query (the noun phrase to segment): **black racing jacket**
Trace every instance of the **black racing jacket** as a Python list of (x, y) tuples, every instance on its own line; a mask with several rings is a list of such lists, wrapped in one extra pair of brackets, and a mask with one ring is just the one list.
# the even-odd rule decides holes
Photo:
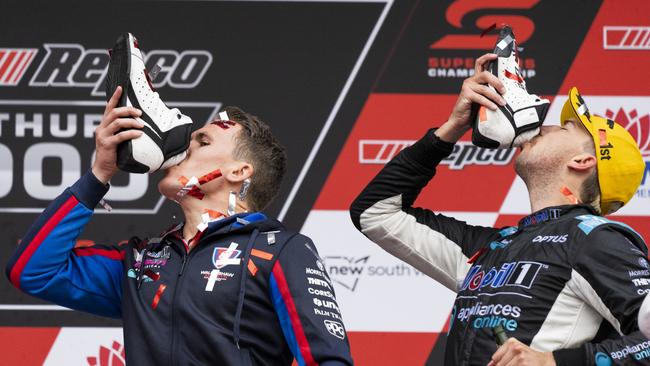
[(440, 141), (431, 129), (422, 139), (405, 149), (383, 168), (352, 204), (350, 211), (355, 226), (370, 239), (390, 253), (403, 260), (457, 293), (451, 316), (444, 365), (486, 365), (497, 348), (491, 328), (501, 324), (509, 337), (514, 337), (536, 350), (552, 352), (559, 366), (630, 364), (650, 365), (650, 341), (639, 332), (637, 321), (638, 311), (646, 294), (650, 291), (650, 272), (648, 268), (647, 249), (642, 238), (628, 226), (599, 216), (587, 205), (570, 205), (546, 208), (522, 219), (516, 227), (497, 228), (476, 226), (425, 209), (411, 207), (417, 196), (433, 177), (438, 163), (452, 152), (454, 144)]
[(298, 365), (352, 365), (348, 340), (331, 282), (313, 243), (307, 236), (285, 230), (278, 221), (266, 218), (262, 213), (240, 214), (212, 222), (201, 235), (196, 246), (188, 253), (179, 225), (157, 237), (142, 240), (134, 237), (125, 245), (79, 247), (75, 242), (92, 215), (95, 206), (108, 189), (89, 172), (47, 207), (26, 234), (7, 266), (7, 275), (14, 286), (34, 296), (77, 310), (123, 319), (126, 359), (129, 365), (291, 365), (295, 356)]

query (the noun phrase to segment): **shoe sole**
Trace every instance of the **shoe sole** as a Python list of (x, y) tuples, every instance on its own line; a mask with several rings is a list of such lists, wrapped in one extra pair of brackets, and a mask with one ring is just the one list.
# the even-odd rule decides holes
[[(114, 70), (117, 74), (113, 76), (117, 82), (116, 86), (122, 86), (123, 91), (118, 106), (122, 107), (127, 105), (127, 96), (129, 92), (131, 65), (132, 37), (131, 33), (125, 33), (119, 36), (111, 57), (111, 66), (114, 62), (113, 59), (115, 56), (118, 64), (118, 70)], [(147, 173), (151, 168), (137, 161), (133, 157), (133, 147), (130, 140), (119, 144), (117, 148), (117, 164), (118, 168), (124, 171), (135, 173)]]
[[(481, 112), (485, 113), (485, 107), (474, 104), (471, 113), (472, 127), (472, 142), (478, 146), (492, 149), (499, 148), (500, 144), (499, 142), (482, 135), (478, 131), (478, 122), (477, 117)], [(508, 38), (514, 41), (515, 37), (511, 27), (505, 26), (500, 32), (497, 43), (493, 51), (499, 58), (510, 57), (516, 43), (509, 41), (500, 47), (499, 44)], [(531, 127), (518, 127), (514, 121), (514, 116), (516, 112), (507, 104), (503, 106), (495, 103), (499, 109), (509, 120), (514, 130), (520, 134), (538, 128), (531, 125)], [(499, 79), (499, 74), (498, 59), (489, 62), (486, 66), (486, 70)], [(550, 105), (545, 106), (539, 105), (534, 106), (540, 121), (544, 121)], [(510, 144), (511, 149), (517, 136), (517, 134)], [(527, 106), (525, 109), (531, 108)]]

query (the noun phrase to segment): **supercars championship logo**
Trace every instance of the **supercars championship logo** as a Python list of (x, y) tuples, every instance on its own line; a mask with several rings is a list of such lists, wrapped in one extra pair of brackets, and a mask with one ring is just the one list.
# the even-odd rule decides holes
[[(40, 48), (0, 48), (0, 168), (3, 178), (0, 182), (0, 212), (38, 212), (89, 169), (94, 158), (94, 130), (101, 121), (105, 102), (105, 82), (109, 61), (108, 52), (104, 49), (92, 49), (74, 43), (46, 43)], [(150, 50), (144, 54), (147, 70), (159, 70), (152, 84), (155, 89), (166, 91), (199, 87), (211, 65), (213, 57), (208, 50)], [(120, 173), (112, 182), (113, 187), (105, 199), (118, 202), (113, 213), (156, 213), (163, 201), (147, 175)], [(206, 121), (216, 114), (221, 106), (219, 102), (178, 101), (164, 100), (168, 106), (178, 108), (198, 122)]]
[[(486, 30), (496, 24), (508, 23), (516, 32), (517, 44), (521, 46), (530, 39), (535, 30), (535, 23), (531, 18), (523, 14), (535, 6), (540, 0), (527, 0), (507, 3), (497, 0), (488, 0), (479, 2), (474, 0), (458, 0), (451, 3), (445, 13), (445, 20), (454, 30), (452, 34), (445, 35), (429, 45), (429, 50), (427, 64), (427, 75), (432, 78), (457, 78), (464, 79), (474, 74), (474, 62), (477, 55), (475, 52), (468, 53), (468, 51), (484, 51), (493, 49), (497, 39), (496, 30), (484, 35), (476, 30)], [(528, 79), (536, 76), (535, 59), (524, 55), (520, 59), (520, 65), (522, 76)], [(462, 24), (464, 18), (469, 18), (485, 10), (506, 12), (509, 14), (501, 14), (497, 13), (481, 15), (476, 18), (474, 28)], [(515, 15), (510, 13), (514, 11), (523, 13)], [(445, 55), (441, 56), (439, 51), (444, 51)], [(453, 51), (465, 51), (466, 54), (460, 53)]]

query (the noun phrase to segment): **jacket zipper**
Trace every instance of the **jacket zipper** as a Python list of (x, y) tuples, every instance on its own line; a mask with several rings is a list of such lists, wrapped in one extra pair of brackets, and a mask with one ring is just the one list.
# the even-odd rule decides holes
[(189, 260), (189, 258), (192, 254), (197, 248), (189, 252), (191, 253), (184, 252), (182, 258), (181, 267), (178, 274), (172, 298), (171, 309), (171, 337), (170, 360), (170, 365), (175, 365), (175, 356), (176, 336), (175, 338), (176, 330), (176, 318), (175, 314), (176, 310), (176, 301), (178, 289), (182, 282), (182, 278), (186, 265)]

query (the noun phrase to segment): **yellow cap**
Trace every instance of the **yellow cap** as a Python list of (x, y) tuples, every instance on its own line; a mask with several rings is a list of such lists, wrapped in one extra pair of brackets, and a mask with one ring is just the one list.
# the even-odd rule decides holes
[(645, 165), (641, 153), (635, 140), (624, 127), (612, 120), (591, 114), (576, 87), (572, 87), (569, 96), (563, 107), (561, 114), (561, 122), (562, 126), (568, 120), (578, 120), (583, 124), (594, 140), (597, 162), (597, 167), (600, 190), (600, 201), (601, 211), (603, 215), (612, 213), (625, 204), (633, 197), (641, 182), (644, 173)]

